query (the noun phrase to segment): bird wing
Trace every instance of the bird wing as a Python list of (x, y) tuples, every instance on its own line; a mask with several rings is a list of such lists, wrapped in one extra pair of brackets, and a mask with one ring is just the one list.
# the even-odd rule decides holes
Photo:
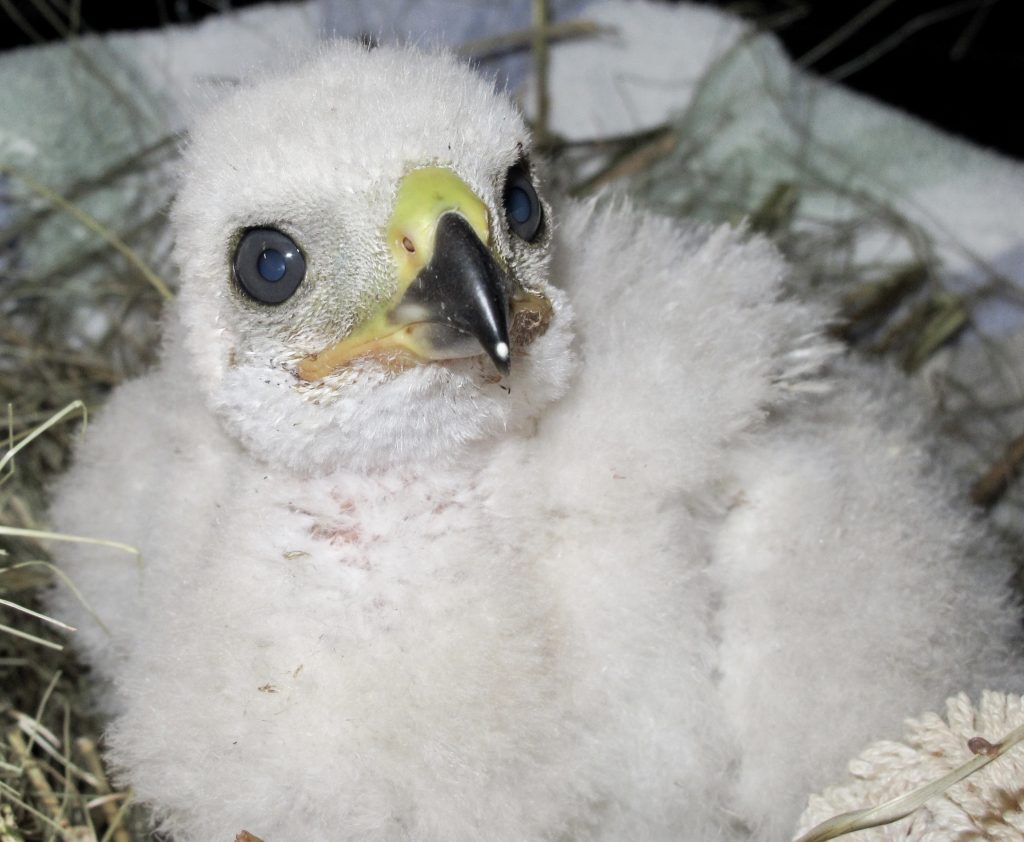
[(945, 472), (932, 435), (897, 374), (850, 363), (835, 368), (833, 393), (799, 405), (730, 456), (737, 496), (715, 542), (711, 574), (721, 598), (719, 613), (722, 708), (745, 751), (734, 789), (738, 806), (753, 825), (765, 828), (766, 838), (787, 838), (807, 795), (837, 775), (852, 752), (870, 740), (899, 733), (901, 720), (910, 712), (933, 705), (959, 690), (1023, 684), (1015, 675), (1010, 642), (1017, 637), (1015, 612), (1007, 611), (1011, 570), (1006, 553), (968, 512), (964, 489)]

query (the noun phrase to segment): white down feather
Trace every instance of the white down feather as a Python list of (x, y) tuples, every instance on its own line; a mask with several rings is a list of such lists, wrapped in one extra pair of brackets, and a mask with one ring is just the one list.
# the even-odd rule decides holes
[[(217, 177), (243, 142), (252, 103), (290, 96), (286, 108), (302, 110), (315, 73), (359, 71), (379, 98), (370, 109), (397, 121), (389, 79), (419, 108), (430, 85), (451, 90), (470, 126), (437, 124), (458, 139), (450, 165), (479, 173), (480, 184), (509, 165), (502, 136), (529, 142), (511, 107), (454, 62), (409, 50), (367, 52), (342, 44), (297, 75), (240, 93), (201, 126), (175, 220), (186, 288), (168, 316), (163, 361), (155, 371), (116, 391), (55, 494), (54, 521), (67, 532), (100, 536), (141, 547), (142, 563), (99, 547), (61, 547), (60, 560), (112, 631), (109, 637), (63, 592), (53, 594), (61, 615), (78, 622), (82, 648), (108, 686), (110, 756), (140, 800), (152, 804), (177, 842), (229, 840), (243, 827), (269, 842), (364, 840), (767, 840), (788, 838), (807, 793), (834, 778), (844, 759), (871, 737), (892, 732), (902, 717), (962, 689), (1019, 687), (1007, 559), (962, 506), (893, 376), (840, 361), (818, 331), (825, 315), (782, 295), (785, 267), (768, 243), (731, 230), (684, 226), (614, 202), (557, 207), (550, 257), (532, 267), (555, 287), (556, 315), (549, 333), (515, 362), (508, 392), (465, 371), (455, 392), (446, 372), (400, 374), (382, 400), (372, 379), (357, 383), (365, 417), (430, 414), (440, 399), (460, 430), (421, 428), (425, 443), (396, 459), (387, 433), (360, 440), (370, 453), (289, 433), (280, 420), (318, 408), (296, 398), (280, 368), (266, 370), (276, 385), (263, 391), (232, 380), (227, 347), (237, 333), (220, 279)], [(300, 162), (325, 181), (340, 178), (323, 153)], [(421, 154), (398, 131), (384, 161)], [(197, 150), (216, 149), (218, 132), (230, 133), (220, 158), (197, 162)], [(259, 166), (273, 166), (276, 146), (260, 136)], [(324, 424), (320, 436), (359, 437), (360, 431)], [(435, 157), (443, 143), (415, 135)]]

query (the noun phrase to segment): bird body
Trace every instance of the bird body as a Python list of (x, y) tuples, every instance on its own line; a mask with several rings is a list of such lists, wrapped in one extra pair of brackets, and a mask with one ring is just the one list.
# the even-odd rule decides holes
[[(243, 827), (271, 842), (299, 840), (785, 839), (808, 792), (864, 741), (949, 690), (1006, 675), (1014, 661), (1005, 563), (983, 531), (957, 507), (947, 478), (934, 468), (916, 416), (892, 396), (890, 380), (841, 361), (817, 329), (823, 313), (782, 295), (785, 267), (769, 244), (730, 229), (680, 225), (615, 202), (568, 203), (556, 209), (535, 194), (528, 134), (511, 106), (451, 58), (418, 52), (337, 45), (306, 67), (235, 94), (196, 129), (174, 218), (183, 291), (166, 318), (162, 364), (115, 393), (56, 493), (53, 518), (62, 529), (138, 545), (142, 563), (99, 547), (71, 547), (60, 559), (109, 630), (81, 619), (81, 646), (110, 686), (110, 758), (177, 840), (229, 839)], [(289, 282), (293, 255), (276, 237), (294, 243), (305, 270), (289, 300), (262, 303), (262, 283)], [(258, 237), (259, 277), (238, 261), (248, 237)], [(63, 617), (82, 613), (68, 594), (53, 595)]]

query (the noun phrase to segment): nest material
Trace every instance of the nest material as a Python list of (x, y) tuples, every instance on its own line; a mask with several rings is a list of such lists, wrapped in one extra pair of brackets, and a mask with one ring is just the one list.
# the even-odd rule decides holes
[[(873, 744), (848, 765), (853, 781), (811, 797), (800, 822), (800, 834), (835, 815), (884, 802), (928, 784), (964, 765), (977, 755), (987, 753), (1012, 730), (1024, 725), (1024, 697), (986, 691), (976, 707), (964, 693), (947, 700), (945, 718), (933, 712), (908, 721), (904, 742), (882, 741)], [(861, 842), (920, 842), (928, 840), (985, 839), (1019, 842), (1024, 836), (1024, 746), (1017, 747), (931, 800), (910, 816), (892, 824), (860, 831), (855, 838)]]

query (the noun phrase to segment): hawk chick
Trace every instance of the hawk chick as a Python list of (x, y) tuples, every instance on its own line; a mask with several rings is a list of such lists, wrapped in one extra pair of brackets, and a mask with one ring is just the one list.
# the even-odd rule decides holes
[[(832, 351), (817, 331), (824, 314), (781, 295), (785, 268), (770, 245), (731, 230), (679, 224), (609, 201), (550, 205), (526, 127), (511, 103), (449, 56), (340, 43), (290, 74), (237, 90), (195, 126), (173, 218), (182, 289), (167, 318), (161, 365), (115, 393), (56, 493), (53, 517), (61, 529), (128, 542), (142, 549), (142, 566), (95, 547), (67, 547), (60, 559), (112, 632), (80, 616), (82, 648), (110, 685), (110, 756), (138, 797), (154, 807), (175, 840), (229, 840), (241, 827), (270, 840), (686, 840), (787, 838), (804, 800), (865, 740), (893, 730), (904, 713), (1010, 673), (1016, 615), (1007, 608), (1009, 568), (961, 507), (888, 377), (841, 362), (817, 372)], [(67, 595), (56, 594), (64, 617), (82, 614)]]

